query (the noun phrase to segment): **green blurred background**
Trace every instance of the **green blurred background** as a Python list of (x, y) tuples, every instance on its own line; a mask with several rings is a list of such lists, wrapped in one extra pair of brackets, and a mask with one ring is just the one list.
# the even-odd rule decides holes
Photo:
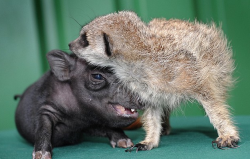
[[(143, 20), (147, 22), (154, 18), (178, 18), (193, 21), (196, 19), (199, 21), (208, 22), (215, 21), (218, 25), (221, 24), (223, 29), (233, 48), (236, 67), (234, 76), (238, 78), (238, 82), (231, 93), (231, 98), (227, 101), (232, 107), (232, 115), (250, 115), (250, 108), (248, 99), (250, 98), (250, 71), (248, 70), (250, 67), (250, 0), (0, 0), (0, 47), (1, 48), (0, 57), (0, 130), (15, 128), (14, 118), (14, 114), (18, 101), (14, 101), (13, 96), (16, 94), (21, 94), (26, 88), (40, 77), (48, 68), (47, 62), (45, 58), (45, 54), (52, 49), (60, 49), (69, 52), (68, 43), (73, 40), (78, 36), (81, 26), (89, 22), (94, 18), (98, 16), (121, 10), (131, 10), (136, 12)], [(197, 116), (205, 114), (202, 108), (195, 103), (191, 104), (190, 103), (172, 113), (176, 116)]]

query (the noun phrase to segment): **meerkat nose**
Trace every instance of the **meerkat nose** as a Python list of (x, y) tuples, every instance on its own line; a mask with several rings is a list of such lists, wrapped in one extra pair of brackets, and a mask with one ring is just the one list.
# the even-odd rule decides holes
[(71, 41), (68, 45), (70, 49), (71, 48), (72, 42)]

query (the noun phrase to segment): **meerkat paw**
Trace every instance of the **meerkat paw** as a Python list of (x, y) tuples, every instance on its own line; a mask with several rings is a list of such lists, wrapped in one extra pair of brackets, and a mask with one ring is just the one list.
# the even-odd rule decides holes
[(217, 148), (225, 150), (223, 149), (226, 149), (227, 147), (230, 148), (235, 148), (239, 147), (238, 144), (239, 141), (239, 137), (235, 136), (222, 136), (218, 137), (215, 141), (212, 141), (212, 145), (215, 149), (215, 145), (217, 145)]
[(157, 147), (158, 146), (154, 146), (154, 144), (150, 142), (143, 142), (145, 141), (142, 142), (137, 144), (130, 148), (124, 151), (126, 152), (130, 152), (135, 148), (136, 148), (136, 152), (141, 151), (151, 150), (153, 147)]

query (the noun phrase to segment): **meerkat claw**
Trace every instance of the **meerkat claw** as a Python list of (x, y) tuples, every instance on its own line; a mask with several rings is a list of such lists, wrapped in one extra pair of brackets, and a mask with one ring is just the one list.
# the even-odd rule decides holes
[(233, 147), (233, 148), (237, 148), (241, 146), (238, 146), (236, 142), (234, 142), (232, 143)]
[(225, 145), (225, 143), (221, 143), (220, 139), (219, 141), (214, 140), (213, 142), (212, 140), (212, 145), (214, 149), (216, 149), (215, 145), (216, 145), (218, 149), (225, 150), (229, 149), (230, 148), (236, 148), (241, 147), (237, 145), (237, 141), (232, 141), (231, 144), (229, 144)]
[(139, 143), (130, 148), (124, 151), (126, 152), (130, 152), (136, 147), (137, 147), (136, 152), (137, 153), (139, 151), (143, 151), (147, 150), (147, 145)]
[(216, 149), (215, 144), (217, 147), (218, 148), (224, 150), (226, 149), (222, 147), (220, 143), (219, 145), (219, 142), (215, 140), (213, 142), (212, 140), (212, 145), (214, 149)]
[(135, 146), (132, 146), (132, 147), (125, 150), (125, 152), (131, 152)]

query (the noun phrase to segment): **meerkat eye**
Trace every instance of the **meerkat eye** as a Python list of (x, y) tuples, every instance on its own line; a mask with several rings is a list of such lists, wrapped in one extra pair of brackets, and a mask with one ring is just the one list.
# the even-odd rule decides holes
[(112, 54), (110, 46), (109, 38), (107, 34), (105, 33), (103, 34), (105, 49), (105, 54), (106, 52), (107, 56), (111, 56)]
[(85, 47), (89, 45), (89, 42), (88, 42), (86, 33), (84, 33), (81, 37), (81, 44), (84, 48)]

